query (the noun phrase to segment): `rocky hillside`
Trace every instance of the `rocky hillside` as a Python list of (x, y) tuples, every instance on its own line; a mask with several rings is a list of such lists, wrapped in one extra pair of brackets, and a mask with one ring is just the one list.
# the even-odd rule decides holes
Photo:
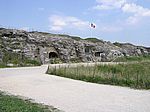
[(108, 42), (94, 38), (91, 38), (83, 39), (79, 37), (75, 37), (67, 35), (60, 35), (34, 31), (35, 32), (27, 32), (22, 30), (10, 29), (0, 28), (0, 61), (3, 62), (5, 58), (8, 53), (11, 54), (19, 54), (20, 58), (23, 60), (24, 58), (28, 58), (32, 60), (36, 60), (42, 63), (65, 62), (87, 62), (108, 61), (112, 61), (118, 57), (125, 56), (135, 56), (146, 55), (150, 54), (150, 48), (143, 47), (141, 46), (137, 46), (130, 44), (126, 43), (126, 44)]

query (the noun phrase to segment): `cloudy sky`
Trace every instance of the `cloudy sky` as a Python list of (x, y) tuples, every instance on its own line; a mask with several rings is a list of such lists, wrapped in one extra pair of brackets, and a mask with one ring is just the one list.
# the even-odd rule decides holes
[[(89, 37), (96, 37), (105, 40), (113, 42), (117, 41), (118, 42), (129, 42), (138, 45), (150, 46), (150, 0), (0, 0), (0, 27), (15, 28), (27, 30), (31, 31), (32, 30), (44, 31), (54, 33), (59, 33), (73, 35), (80, 36), (84, 38)], [(90, 23), (94, 23), (96, 25), (95, 29), (90, 29)]]

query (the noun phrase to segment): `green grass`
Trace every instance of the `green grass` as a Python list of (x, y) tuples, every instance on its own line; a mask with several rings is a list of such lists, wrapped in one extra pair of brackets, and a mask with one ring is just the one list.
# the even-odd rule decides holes
[(113, 43), (113, 44), (119, 47), (122, 47), (122, 44), (118, 42), (117, 42)]
[(39, 66), (42, 64), (38, 61), (37, 60), (25, 59), (23, 62), (24, 65), (22, 66), (30, 65)]
[(0, 68), (5, 68), (6, 66), (6, 65), (0, 62)]
[(146, 56), (128, 56), (120, 57), (113, 61), (118, 62), (125, 62), (138, 61), (138, 62), (141, 61), (149, 61), (150, 60), (150, 56), (148, 55), (144, 55)]
[(7, 95), (1, 92), (0, 93), (0, 112), (59, 112), (55, 110), (59, 110), (51, 106), (50, 108), (50, 106), (46, 106), (41, 104), (34, 103), (28, 100), (24, 100), (19, 98), (15, 96), (13, 96)]
[(87, 38), (83, 40), (85, 40), (90, 41), (94, 43), (95, 43), (99, 42), (104, 43), (102, 40), (95, 38)]
[(11, 64), (10, 63), (14, 65), (13, 67), (17, 67), (30, 66), (39, 66), (42, 64), (37, 60), (32, 60), (18, 53), (6, 52), (4, 52), (4, 55), (2, 61), (0, 63), (0, 68), (9, 67), (7, 64)]
[(49, 68), (48, 73), (51, 74), (55, 75), (69, 78), (83, 81), (96, 83), (103, 84), (117, 85), (121, 86), (125, 86), (133, 88), (142, 89), (150, 89), (150, 62), (141, 62), (137, 63), (122, 64), (112, 65), (96, 65), (93, 67), (83, 67), (85, 66), (71, 67), (57, 68)]

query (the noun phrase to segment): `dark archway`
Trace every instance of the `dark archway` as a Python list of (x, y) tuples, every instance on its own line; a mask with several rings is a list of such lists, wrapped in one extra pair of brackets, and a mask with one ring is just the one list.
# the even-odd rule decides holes
[(90, 53), (90, 48), (88, 47), (85, 48), (85, 53)]
[(58, 54), (55, 52), (50, 52), (49, 55), (49, 59), (54, 58), (58, 58)]
[(101, 54), (104, 52), (95, 52), (95, 57), (101, 57)]

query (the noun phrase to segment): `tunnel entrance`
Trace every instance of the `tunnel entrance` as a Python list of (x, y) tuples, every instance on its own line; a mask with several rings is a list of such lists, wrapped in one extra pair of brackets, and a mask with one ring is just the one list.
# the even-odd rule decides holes
[(95, 52), (95, 57), (101, 57), (101, 54), (104, 52)]
[(49, 59), (54, 58), (58, 58), (58, 54), (55, 52), (50, 52), (49, 55)]

